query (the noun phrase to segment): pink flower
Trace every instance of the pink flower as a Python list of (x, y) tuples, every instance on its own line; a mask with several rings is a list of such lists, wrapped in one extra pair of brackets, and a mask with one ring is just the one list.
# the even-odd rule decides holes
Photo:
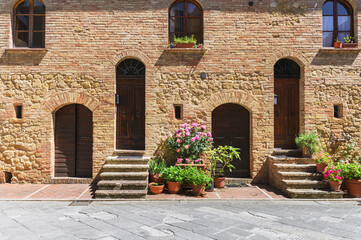
[(186, 161), (188, 164), (190, 161), (190, 159), (187, 158)]
[(183, 160), (182, 158), (178, 158), (177, 161), (178, 164), (184, 161)]
[(197, 134), (196, 139), (199, 140), (200, 140), (200, 138)]
[(163, 141), (166, 141), (167, 140), (167, 136), (164, 136), (163, 139)]
[(198, 136), (203, 135), (203, 132), (198, 132), (197, 134)]
[(189, 136), (191, 134), (188, 132), (186, 132), (186, 136)]
[(209, 131), (208, 133), (208, 137), (210, 137), (211, 139), (212, 135)]
[(213, 140), (213, 138), (208, 138), (210, 139), (208, 140), (212, 142)]
[(180, 128), (179, 130), (176, 131), (176, 134), (182, 133), (181, 132)]
[(204, 131), (206, 128), (206, 126), (201, 126), (201, 127)]
[(195, 140), (195, 138), (193, 138), (192, 137), (191, 142), (194, 142)]
[(179, 138), (180, 136), (180, 134), (178, 134), (175, 136)]
[(185, 128), (189, 125), (185, 123), (186, 124), (181, 125), (181, 128)]
[(201, 159), (197, 159), (196, 161), (195, 159), (195, 163), (197, 163), (201, 161)]
[(204, 134), (202, 135), (206, 137), (208, 135), (206, 133), (202, 133)]
[(198, 127), (200, 125), (197, 123), (192, 123), (191, 126), (194, 127)]
[(178, 143), (182, 143), (182, 140), (181, 139), (177, 139), (176, 143), (177, 142)]
[(187, 149), (189, 148), (189, 145), (185, 145), (184, 148)]
[(180, 149), (177, 149), (176, 152), (179, 153), (180, 151)]

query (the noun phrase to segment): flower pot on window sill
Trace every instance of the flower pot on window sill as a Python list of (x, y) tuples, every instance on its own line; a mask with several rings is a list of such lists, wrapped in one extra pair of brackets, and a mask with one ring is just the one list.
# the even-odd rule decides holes
[(190, 43), (177, 43), (176, 46), (176, 48), (194, 48), (194, 45), (196, 44)]
[(342, 42), (334, 42), (334, 48), (342, 48)]
[(358, 48), (358, 43), (343, 43), (342, 46), (344, 48)]

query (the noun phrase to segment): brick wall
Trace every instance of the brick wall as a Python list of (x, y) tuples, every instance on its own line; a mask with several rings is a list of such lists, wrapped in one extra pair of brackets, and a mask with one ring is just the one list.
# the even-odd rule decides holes
[[(53, 117), (55, 111), (66, 104), (75, 103), (83, 104), (93, 111), (94, 129), (94, 178), (101, 167), (106, 156), (110, 155), (114, 149), (115, 129), (114, 97), (115, 89), (115, 67), (124, 58), (137, 58), (146, 65), (146, 153), (151, 156), (164, 135), (183, 122), (173, 118), (173, 104), (183, 104), (185, 121), (198, 121), (211, 128), (211, 110), (224, 103), (239, 103), (251, 112), (251, 175), (257, 181), (267, 180), (266, 157), (273, 149), (273, 65), (281, 58), (291, 58), (301, 66), (300, 96), (301, 100), (300, 131), (317, 129), (327, 138), (331, 132), (344, 130), (361, 144), (360, 75), (360, 59), (357, 52), (322, 51), (322, 0), (303, 1), (283, 0), (255, 0), (253, 8), (248, 6), (248, 1), (204, 0), (200, 2), (204, 9), (204, 41), (206, 52), (173, 52), (164, 50), (168, 43), (168, 8), (173, 1), (160, 0), (146, 1), (81, 0), (44, 0), (47, 9), (46, 20), (46, 51), (11, 51), (11, 23), (13, 0), (3, 0), (0, 5), (0, 171), (12, 171), (14, 182), (49, 182), (52, 176), (54, 162)], [(343, 104), (347, 114), (341, 121), (333, 119), (333, 103)], [(14, 104), (24, 104), (24, 118), (20, 120), (15, 118)], [(361, 18), (357, 17), (355, 22), (358, 33)], [(204, 81), (200, 77), (203, 71), (209, 75)], [(353, 6), (361, 6), (361, 1), (352, 1)]]

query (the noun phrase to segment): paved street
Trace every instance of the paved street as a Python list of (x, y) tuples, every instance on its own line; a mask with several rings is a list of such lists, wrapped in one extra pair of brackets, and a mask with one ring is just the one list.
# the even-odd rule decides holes
[(124, 202), (76, 202), (62, 201), (43, 202), (39, 201), (17, 202), (0, 201), (0, 239), (101, 239), (105, 240), (116, 239), (190, 239), (194, 240), (209, 239), (331, 239), (360, 239), (361, 231), (361, 205), (356, 201), (263, 201), (146, 201)]

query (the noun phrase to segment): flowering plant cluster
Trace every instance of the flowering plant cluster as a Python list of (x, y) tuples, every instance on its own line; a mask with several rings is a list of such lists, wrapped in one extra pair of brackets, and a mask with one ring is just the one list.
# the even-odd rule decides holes
[(315, 160), (316, 163), (324, 164), (328, 164), (332, 163), (332, 159), (329, 153), (328, 152), (324, 152), (322, 151), (320, 152), (315, 154), (311, 157)]
[(331, 181), (338, 182), (342, 182), (344, 178), (342, 175), (342, 173), (341, 166), (339, 165), (335, 166), (331, 166), (330, 169), (327, 169), (324, 174), (324, 177)]
[(202, 153), (212, 147), (213, 140), (212, 136), (210, 132), (206, 133), (206, 126), (201, 126), (197, 123), (187, 124), (185, 123), (172, 135), (165, 139), (167, 148), (177, 157), (177, 163), (179, 164), (183, 163), (188, 164), (193, 163), (197, 164), (201, 164), (199, 157)]
[(296, 144), (299, 149), (306, 149), (308, 153), (309, 154), (311, 155), (320, 150), (322, 146), (318, 136), (315, 132), (311, 132), (311, 133), (300, 134), (295, 140)]

